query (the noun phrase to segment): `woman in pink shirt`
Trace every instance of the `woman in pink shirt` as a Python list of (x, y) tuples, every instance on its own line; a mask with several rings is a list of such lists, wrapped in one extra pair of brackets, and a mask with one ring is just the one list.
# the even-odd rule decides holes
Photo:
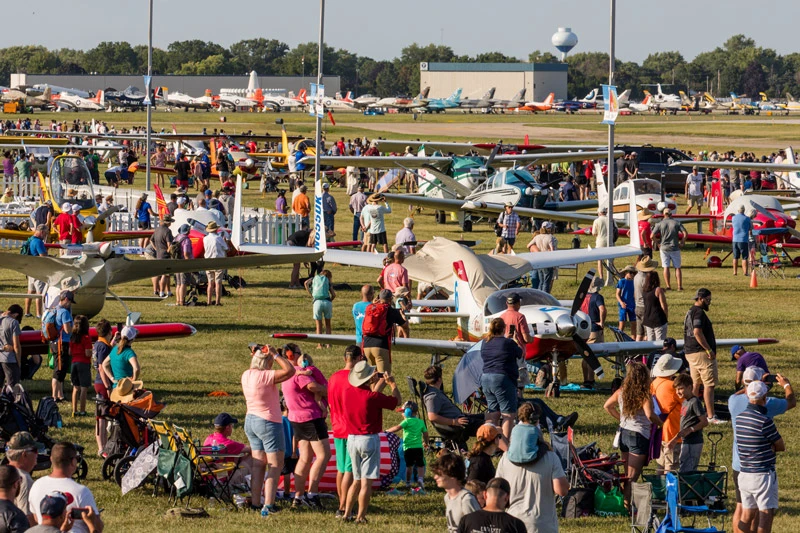
[[(269, 345), (263, 346), (254, 346), (250, 368), (243, 373), (241, 381), (247, 407), (244, 428), (252, 450), (253, 465), (251, 478), (252, 508), (258, 508), (262, 499), (262, 489), (264, 489), (264, 508), (269, 512), (276, 510), (274, 506), (278, 481), (283, 465), (285, 447), (278, 384), (287, 380), (295, 374), (295, 370), (291, 363)], [(259, 482), (264, 476), (268, 464), (269, 468), (265, 485)], [(275, 361), (280, 366), (280, 370), (271, 370)]]
[[(300, 455), (294, 472), (296, 493), (292, 508), (308, 506), (318, 509), (322, 508), (319, 498), (317, 494), (320, 481), (331, 457), (330, 444), (326, 422), (327, 409), (323, 410), (322, 405), (326, 405), (317, 399), (327, 397), (327, 381), (321, 371), (314, 367), (310, 357), (300, 354), (296, 359), (295, 375), (285, 382), (282, 388), (285, 402), (289, 412), (288, 417), (291, 424), (293, 433), (297, 441)], [(310, 488), (306, 494), (306, 480)]]

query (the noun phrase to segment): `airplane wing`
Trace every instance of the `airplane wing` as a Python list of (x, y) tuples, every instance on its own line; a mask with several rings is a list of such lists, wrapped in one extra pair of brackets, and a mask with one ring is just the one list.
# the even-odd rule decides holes
[(26, 240), (33, 235), (33, 231), (10, 230), (4, 229), (0, 229), (0, 239), (19, 240)]
[(153, 232), (152, 230), (144, 230), (140, 231), (111, 231), (102, 233), (100, 240), (105, 241), (123, 240), (144, 238), (152, 236)]
[(763, 170), (767, 171), (788, 172), (795, 172), (800, 171), (800, 164), (793, 164), (783, 163), (779, 164), (771, 163), (751, 162), (737, 161), (739, 162), (729, 161), (703, 161), (686, 160), (674, 162), (669, 166), (676, 167), (684, 167), (689, 168), (696, 166), (704, 168), (723, 169)]
[(601, 260), (613, 259), (632, 256), (637, 256), (642, 253), (639, 246), (626, 245), (624, 246), (580, 249), (558, 250), (544, 253), (540, 252), (516, 254), (516, 257), (527, 260), (532, 269), (540, 269), (549, 268)]
[(62, 279), (64, 271), (74, 271), (73, 260), (44, 256), (33, 256), (23, 255), (16, 253), (4, 253), (0, 262), (1, 268), (6, 268), (48, 283)]
[(383, 260), (386, 254), (380, 254), (369, 252), (364, 252), (352, 250), (342, 250), (327, 248), (324, 253), (323, 258), (325, 262), (342, 264), (346, 265), (367, 267), (379, 269), (383, 269)]
[[(340, 168), (348, 166), (383, 169), (389, 169), (405, 167), (414, 168), (418, 168), (428, 165), (441, 168), (447, 166), (452, 162), (452, 158), (448, 157), (416, 157), (394, 156), (365, 156), (361, 157), (339, 156), (320, 156), (320, 164), (324, 166), (332, 166), (336, 168)], [(316, 158), (308, 156), (301, 159), (301, 162), (307, 165), (313, 165)]]
[[(579, 151), (573, 152), (550, 152), (542, 153), (538, 152), (522, 154), (506, 155), (498, 155), (494, 158), (494, 162), (524, 162), (528, 164), (539, 164), (557, 162), (562, 162), (605, 159), (608, 157), (608, 151), (601, 151), (583, 152)], [(619, 150), (614, 152), (614, 158), (624, 155), (624, 151)]]
[[(442, 142), (434, 141), (385, 140), (375, 140), (376, 146), (382, 152), (402, 152), (406, 146), (410, 146), (416, 152), (421, 145), (428, 149), (445, 153), (464, 153), (472, 151), (488, 155), (493, 151), (497, 143)], [(605, 147), (598, 145), (548, 145), (503, 143), (502, 147), (520, 150), (554, 150), (600, 150)]]
[[(637, 341), (635, 342), (611, 342), (590, 344), (592, 351), (599, 356), (631, 355), (648, 353), (663, 349), (663, 341)], [(731, 347), (735, 345), (758, 345), (775, 344), (779, 342), (776, 338), (735, 338), (733, 339), (716, 339), (717, 347)], [(677, 349), (681, 350), (684, 344), (684, 340), (677, 340)]]
[[(424, 196), (389, 194), (382, 195), (388, 200), (403, 204), (419, 206), (440, 210), (449, 211), (457, 211), (463, 208), (466, 203), (460, 199), (432, 198)], [(502, 205), (499, 210), (502, 211)]]
[[(453, 341), (429, 339), (405, 338), (397, 338), (392, 341), (393, 349), (417, 353), (431, 354), (433, 353), (447, 355), (461, 356), (469, 350), (475, 343), (464, 341)], [(273, 338), (289, 341), (299, 341), (312, 342), (327, 344), (345, 345), (356, 344), (356, 335), (333, 335), (305, 333), (277, 333), (272, 335)]]
[(322, 253), (309, 248), (276, 245), (270, 247), (262, 253), (250, 255), (242, 255), (231, 257), (208, 259), (176, 260), (171, 259), (139, 260), (134, 261), (124, 257), (116, 257), (109, 260), (109, 286), (152, 277), (177, 273), (242, 268), (271, 265), (312, 262), (320, 258)]

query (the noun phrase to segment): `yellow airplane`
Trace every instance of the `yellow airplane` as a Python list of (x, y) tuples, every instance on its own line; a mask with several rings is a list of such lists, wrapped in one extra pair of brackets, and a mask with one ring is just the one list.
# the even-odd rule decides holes
[[(62, 206), (67, 203), (80, 206), (80, 214), (84, 220), (81, 230), (84, 242), (91, 241), (97, 242), (140, 238), (152, 235), (152, 231), (106, 231), (106, 219), (118, 210), (117, 206), (112, 206), (102, 213), (98, 213), (90, 173), (83, 159), (74, 155), (62, 155), (54, 158), (49, 177), (40, 172), (38, 174), (41, 204), (50, 201), (54, 210), (54, 220), (62, 211)], [(0, 239), (26, 240), (33, 235), (32, 231), (1, 229)], [(57, 230), (52, 227), (49, 242), (58, 242)]]

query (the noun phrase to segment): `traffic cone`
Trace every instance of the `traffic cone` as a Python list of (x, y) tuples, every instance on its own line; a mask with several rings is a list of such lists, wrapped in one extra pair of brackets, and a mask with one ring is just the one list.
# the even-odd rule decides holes
[(750, 288), (758, 288), (758, 284), (757, 280), (756, 271), (754, 267), (751, 272)]

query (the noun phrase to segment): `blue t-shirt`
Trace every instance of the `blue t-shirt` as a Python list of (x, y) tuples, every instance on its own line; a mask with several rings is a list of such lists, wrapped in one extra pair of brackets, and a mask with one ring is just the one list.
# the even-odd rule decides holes
[(138, 222), (149, 222), (151, 217), (150, 213), (151, 209), (151, 204), (145, 201), (141, 205), (136, 214)]
[(739, 243), (746, 243), (749, 239), (749, 234), (752, 229), (752, 220), (746, 214), (738, 213), (732, 217), (732, 223), (733, 233), (732, 242)]
[[(747, 395), (742, 393), (729, 396), (728, 405), (732, 423), (734, 439), (733, 437), (732, 469), (736, 471), (741, 471), (741, 466), (738, 451), (738, 445), (736, 439), (736, 420), (738, 416), (746, 410), (749, 403)], [(768, 397), (766, 405), (767, 415), (770, 418), (783, 414), (788, 410), (788, 403), (785, 399)]]
[(516, 360), (522, 355), (522, 350), (518, 344), (511, 339), (504, 337), (493, 337), (482, 342), (481, 351), (481, 357), (483, 361), (483, 374), (502, 374), (507, 375), (515, 384), (519, 377), (519, 368)]
[(635, 301), (634, 284), (632, 279), (621, 278), (615, 288), (620, 289), (620, 298), (627, 304), (627, 309), (631, 310), (635, 310)]
[(94, 383), (97, 384), (103, 384), (99, 369), (112, 350), (112, 346), (98, 339), (93, 346), (93, 365), (96, 373)]
[(46, 248), (43, 240), (35, 236), (31, 238), (29, 245), (29, 255), (34, 256), (42, 256), (46, 255)]
[(360, 345), (362, 341), (362, 327), (365, 316), (366, 309), (370, 302), (365, 302), (361, 301), (354, 304), (352, 310), (352, 312), (355, 324), (356, 339), (356, 343)]
[[(125, 377), (133, 378), (133, 367), (129, 361), (136, 356), (135, 352), (129, 347), (126, 347), (120, 354), (118, 351), (118, 346), (115, 346), (111, 351), (109, 355), (113, 378), (118, 381)], [(116, 382), (113, 386), (116, 387)]]
[(63, 328), (64, 324), (72, 324), (73, 320), (70, 310), (62, 307), (56, 307), (56, 326), (60, 332), (61, 338), (62, 343), (68, 343), (70, 339), (70, 333), (67, 333)]

